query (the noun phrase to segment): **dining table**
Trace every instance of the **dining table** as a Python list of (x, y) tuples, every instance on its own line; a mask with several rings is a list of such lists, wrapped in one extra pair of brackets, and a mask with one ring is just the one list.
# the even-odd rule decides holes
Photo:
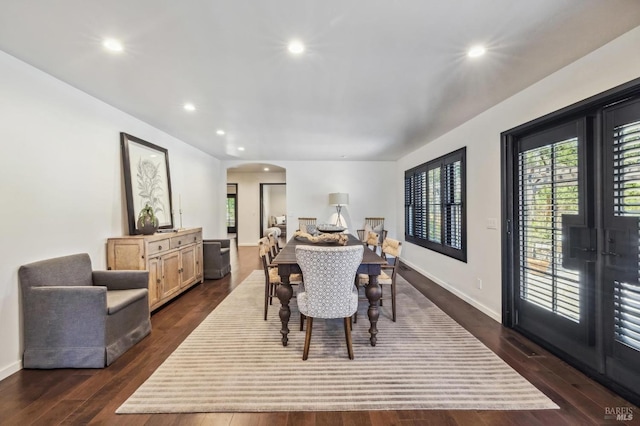
[[(281, 322), (282, 345), (287, 347), (289, 330), (288, 325), (291, 314), (289, 303), (293, 295), (293, 289), (290, 283), (290, 274), (302, 273), (296, 259), (295, 247), (299, 245), (327, 245), (336, 246), (336, 243), (316, 243), (293, 236), (272, 261), (271, 266), (277, 266), (282, 285), (278, 286), (276, 294), (281, 304), (279, 315)], [(367, 314), (370, 324), (369, 332), (371, 345), (376, 347), (377, 339), (377, 323), (379, 316), (378, 302), (381, 296), (381, 291), (378, 281), (382, 266), (387, 264), (387, 261), (375, 252), (365, 246), (362, 261), (357, 270), (357, 274), (365, 274), (369, 276), (369, 283), (365, 288), (365, 294), (369, 303)], [(365, 245), (356, 237), (348, 233), (348, 239), (346, 245)]]

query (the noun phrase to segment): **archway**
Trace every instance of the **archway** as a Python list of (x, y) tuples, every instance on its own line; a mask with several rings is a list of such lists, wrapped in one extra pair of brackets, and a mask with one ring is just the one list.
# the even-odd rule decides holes
[(273, 207), (264, 203), (270, 200), (271, 196), (264, 197), (264, 188), (271, 188), (286, 185), (286, 169), (277, 165), (266, 163), (242, 163), (229, 165), (227, 169), (227, 185), (236, 185), (236, 205), (237, 211), (236, 236), (238, 245), (255, 246), (260, 238), (264, 235), (264, 229), (271, 224), (272, 216), (286, 216), (286, 188), (283, 194), (283, 199), (273, 205), (280, 206), (284, 203), (284, 208)]

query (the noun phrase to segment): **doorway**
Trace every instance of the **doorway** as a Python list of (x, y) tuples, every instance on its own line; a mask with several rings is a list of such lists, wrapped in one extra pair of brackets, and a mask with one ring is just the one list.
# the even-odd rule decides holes
[(278, 227), (281, 231), (280, 237), (286, 240), (286, 205), (286, 183), (260, 183), (260, 224), (261, 234), (264, 235), (267, 228), (272, 227)]
[(618, 99), (610, 92), (548, 117), (503, 133), (503, 208), (507, 231), (503, 239), (503, 322), (555, 353), (636, 403), (640, 400), (640, 225), (640, 84), (636, 83), (635, 88), (619, 88)]
[(237, 234), (238, 211), (237, 200), (238, 185), (234, 183), (227, 184), (226, 224), (228, 234)]

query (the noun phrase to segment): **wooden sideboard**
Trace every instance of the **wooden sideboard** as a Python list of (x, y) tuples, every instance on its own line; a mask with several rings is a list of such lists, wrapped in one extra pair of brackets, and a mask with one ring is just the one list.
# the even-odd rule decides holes
[(152, 235), (140, 235), (109, 238), (107, 242), (107, 268), (111, 270), (149, 270), (149, 301), (151, 311), (172, 299), (195, 284), (203, 281), (203, 253), (202, 228), (191, 228), (169, 233), (156, 233)]

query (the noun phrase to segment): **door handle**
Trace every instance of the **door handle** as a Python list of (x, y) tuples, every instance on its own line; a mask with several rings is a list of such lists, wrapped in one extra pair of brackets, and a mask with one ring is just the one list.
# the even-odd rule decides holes
[(600, 253), (604, 256), (612, 256), (616, 257), (620, 255), (614, 252), (602, 252)]

